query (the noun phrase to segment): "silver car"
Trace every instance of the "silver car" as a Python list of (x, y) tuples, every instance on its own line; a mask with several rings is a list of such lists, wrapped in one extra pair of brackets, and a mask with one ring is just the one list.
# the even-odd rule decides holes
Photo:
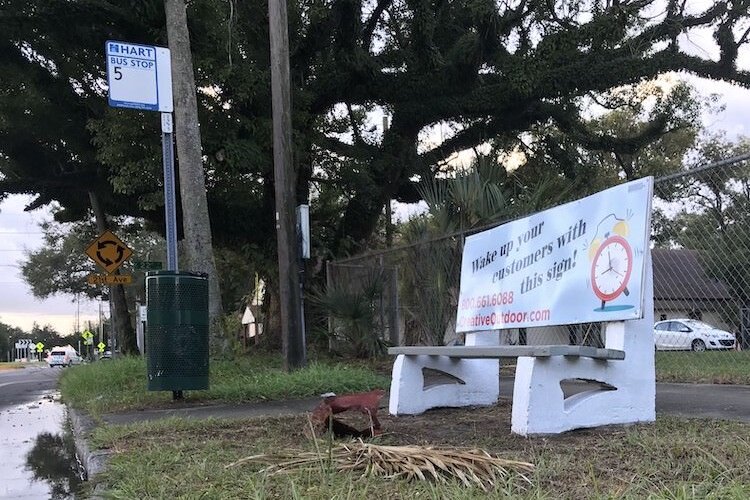
[(735, 335), (698, 320), (680, 318), (662, 321), (655, 323), (654, 332), (655, 346), (657, 350), (687, 350), (698, 351), (735, 349)]

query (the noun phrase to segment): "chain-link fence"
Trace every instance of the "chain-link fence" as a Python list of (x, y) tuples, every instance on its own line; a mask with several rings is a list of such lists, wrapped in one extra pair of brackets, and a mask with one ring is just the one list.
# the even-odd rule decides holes
[[(730, 159), (697, 169), (656, 179), (654, 192), (652, 231), (652, 256), (654, 275), (655, 343), (659, 379), (702, 382), (750, 382), (750, 168), (749, 155)], [(328, 263), (328, 287), (360, 293), (364, 283), (378, 283), (369, 306), (374, 334), (389, 344), (448, 344), (462, 340), (455, 332), (455, 317), (464, 236), (487, 228), (474, 229), (437, 238), (429, 238), (385, 251), (357, 256)], [(558, 328), (553, 336), (561, 343), (603, 346), (600, 324), (584, 324)], [(503, 330), (503, 341), (510, 344), (549, 343), (550, 328)], [(344, 328), (341, 318), (331, 318), (331, 331)]]
[(382, 353), (386, 345), (398, 345), (400, 328), (399, 319), (399, 286), (398, 267), (387, 264), (384, 255), (360, 262), (351, 262), (327, 263), (327, 288), (324, 308), (329, 312), (329, 329), (332, 345), (338, 341), (353, 347), (356, 355), (365, 356)]

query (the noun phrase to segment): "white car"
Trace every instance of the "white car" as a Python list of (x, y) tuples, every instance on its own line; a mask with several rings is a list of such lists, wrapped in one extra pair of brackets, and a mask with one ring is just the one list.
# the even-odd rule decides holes
[(54, 349), (49, 354), (47, 361), (50, 367), (60, 366), (64, 367), (82, 363), (82, 359), (74, 350)]
[(726, 350), (735, 348), (735, 335), (698, 320), (680, 318), (662, 321), (655, 323), (654, 330), (655, 346), (657, 350), (690, 350), (694, 351), (717, 350)]

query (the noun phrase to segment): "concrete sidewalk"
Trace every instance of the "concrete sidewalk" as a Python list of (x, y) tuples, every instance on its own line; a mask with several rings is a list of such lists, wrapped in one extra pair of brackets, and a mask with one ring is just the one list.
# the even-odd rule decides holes
[[(672, 415), (690, 418), (707, 418), (739, 421), (750, 423), (750, 386), (697, 384), (684, 384), (658, 383), (656, 394), (656, 403), (657, 415)], [(122, 424), (176, 417), (203, 419), (208, 418), (242, 418), (264, 416), (276, 416), (300, 414), (311, 411), (319, 404), (320, 398), (301, 399), (282, 401), (235, 404), (193, 405), (177, 404), (174, 408), (124, 412), (102, 415), (103, 421), (110, 424)], [(501, 398), (512, 399), (513, 377), (501, 377)], [(387, 408), (388, 398), (386, 393), (380, 406)]]
[(212, 418), (243, 418), (267, 416), (279, 416), (300, 414), (311, 411), (320, 403), (321, 398), (308, 398), (291, 400), (232, 404), (192, 405), (177, 403), (174, 408), (145, 410), (106, 414), (102, 415), (102, 420), (109, 424), (124, 424), (143, 421), (148, 421), (174, 417), (201, 419)]
[(737, 421), (750, 423), (750, 386), (699, 384), (687, 384), (667, 383), (657, 384), (656, 397), (657, 416), (666, 414), (690, 418), (706, 418)]

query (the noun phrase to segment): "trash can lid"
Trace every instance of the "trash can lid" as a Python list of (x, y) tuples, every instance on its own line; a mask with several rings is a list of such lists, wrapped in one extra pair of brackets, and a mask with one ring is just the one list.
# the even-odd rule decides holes
[(179, 276), (194, 277), (207, 278), (209, 274), (205, 273), (188, 271), (161, 270), (160, 270), (146, 272), (146, 277), (159, 276)]

